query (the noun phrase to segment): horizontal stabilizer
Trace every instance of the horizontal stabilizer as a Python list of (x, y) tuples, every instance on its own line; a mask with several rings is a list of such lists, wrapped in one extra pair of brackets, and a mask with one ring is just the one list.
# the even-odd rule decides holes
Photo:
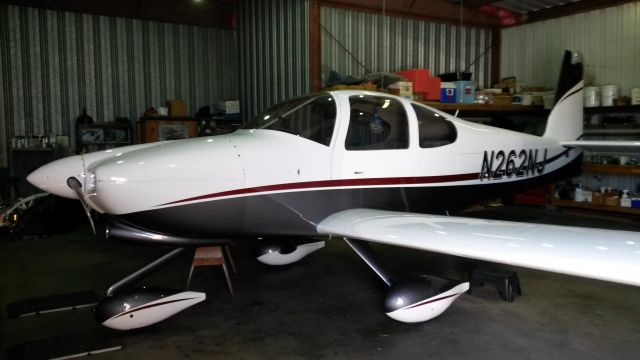
[(640, 286), (640, 234), (634, 232), (498, 221), (363, 209), (354, 209), (333, 214), (318, 224), (317, 229), (319, 233), (459, 256), (603, 280)]
[(640, 154), (640, 141), (605, 141), (595, 140), (591, 141), (587, 140), (581, 141), (562, 141), (561, 145), (572, 148), (588, 151), (599, 152), (597, 153), (612, 155), (629, 155)]

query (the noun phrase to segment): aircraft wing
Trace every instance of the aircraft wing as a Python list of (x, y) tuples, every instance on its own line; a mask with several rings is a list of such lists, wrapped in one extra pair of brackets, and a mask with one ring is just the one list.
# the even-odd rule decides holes
[(319, 233), (447, 254), (597, 279), (640, 286), (640, 233), (634, 232), (510, 222), (365, 209), (352, 209), (333, 214), (317, 225)]
[(612, 155), (631, 155), (640, 153), (640, 141), (612, 141), (592, 140), (594, 141), (586, 140), (580, 140), (576, 141), (561, 141), (561, 145), (572, 148)]

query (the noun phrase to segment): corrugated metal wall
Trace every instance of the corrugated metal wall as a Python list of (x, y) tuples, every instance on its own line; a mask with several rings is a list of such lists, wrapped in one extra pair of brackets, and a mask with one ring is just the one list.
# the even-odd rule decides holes
[[(501, 69), (501, 76), (516, 76), (519, 83), (544, 86), (552, 88), (556, 87), (564, 49), (582, 51), (585, 67), (585, 80), (588, 85), (618, 84), (621, 88), (621, 93), (628, 96), (632, 87), (640, 87), (640, 1), (602, 9), (566, 17), (544, 21), (502, 30)], [(640, 177), (634, 176), (585, 173), (572, 181), (594, 189), (604, 186), (637, 191)], [(629, 140), (629, 137), (620, 140)]]
[(5, 149), (12, 136), (21, 135), (58, 134), (73, 135), (75, 119), (85, 105), (96, 122), (111, 121), (117, 116), (127, 116), (135, 122), (146, 108), (164, 106), (166, 100), (178, 98), (187, 101), (190, 113), (194, 113), (199, 106), (215, 104), (219, 98), (238, 98), (238, 74), (236, 33), (232, 31), (123, 18), (101, 16), (4, 5), (0, 5), (0, 135), (0, 165), (6, 166), (7, 162)]
[(582, 51), (586, 68), (587, 81), (596, 85), (611, 84), (620, 84), (623, 95), (629, 95), (630, 88), (640, 86), (640, 1), (618, 6), (506, 29), (502, 30), (501, 69), (501, 77), (516, 75), (518, 82), (533, 85), (556, 86), (562, 53), (566, 49)]
[(262, 110), (284, 99), (309, 93), (309, 8), (307, 0), (244, 0), (238, 2), (238, 33), (239, 43), (243, 44), (239, 49), (241, 75), (240, 96), (243, 119), (248, 120)]
[(464, 27), (459, 26), (365, 13), (330, 7), (321, 7), (323, 80), (332, 69), (343, 75), (363, 76), (366, 72), (395, 71), (416, 68), (428, 68), (434, 74), (466, 70), (477, 58), (477, 62), (469, 69), (474, 74), (472, 78), (485, 87), (490, 81), (490, 72), (491, 56), (489, 48), (491, 44), (491, 31), (487, 29)]

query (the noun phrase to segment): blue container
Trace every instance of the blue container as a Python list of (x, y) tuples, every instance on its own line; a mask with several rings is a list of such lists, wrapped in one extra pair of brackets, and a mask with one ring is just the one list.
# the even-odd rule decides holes
[(475, 99), (475, 81), (455, 81), (456, 89), (456, 103), (473, 103)]

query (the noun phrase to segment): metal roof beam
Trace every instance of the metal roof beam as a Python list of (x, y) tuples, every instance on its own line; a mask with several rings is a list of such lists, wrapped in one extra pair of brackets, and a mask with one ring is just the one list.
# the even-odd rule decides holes
[(579, 13), (615, 6), (635, 1), (636, 0), (582, 0), (580, 1), (567, 3), (562, 5), (543, 9), (536, 11), (529, 12), (526, 14), (525, 23), (529, 23), (548, 20), (550, 19), (573, 15)]

